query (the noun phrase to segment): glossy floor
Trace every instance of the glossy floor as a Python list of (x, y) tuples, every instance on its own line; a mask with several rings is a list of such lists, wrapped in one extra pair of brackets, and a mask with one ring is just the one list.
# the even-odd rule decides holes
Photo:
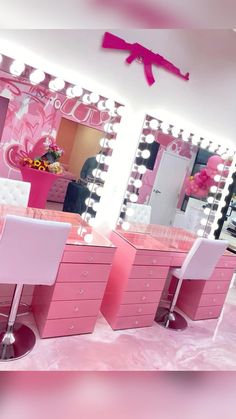
[[(162, 328), (155, 323), (152, 327), (139, 329), (113, 332), (102, 316), (100, 317), (93, 334), (51, 339), (37, 340), (35, 348), (28, 356), (17, 361), (6, 363), (0, 363), (0, 370), (71, 370), (90, 371), (123, 370), (127, 371), (178, 370), (236, 370), (236, 288), (230, 288), (227, 300), (221, 319), (195, 322), (188, 321), (189, 328), (181, 332), (168, 331)], [(24, 318), (24, 323), (28, 324), (35, 329), (32, 317), (27, 318), (21, 317), (21, 322)]]

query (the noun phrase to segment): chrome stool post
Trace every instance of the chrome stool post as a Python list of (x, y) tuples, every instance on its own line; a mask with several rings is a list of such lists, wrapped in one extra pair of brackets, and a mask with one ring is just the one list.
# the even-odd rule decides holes
[(36, 338), (34, 333), (28, 326), (15, 322), (23, 288), (23, 285), (16, 285), (13, 296), (10, 311), (8, 318), (7, 323), (0, 323), (0, 361), (9, 361), (18, 359), (28, 354), (33, 348), (36, 342)]
[(162, 327), (177, 331), (184, 330), (188, 326), (187, 322), (184, 317), (175, 311), (174, 310), (179, 294), (183, 280), (177, 279), (177, 284), (174, 292), (172, 302), (171, 300), (169, 308), (167, 307), (159, 307), (156, 313), (155, 318), (155, 322), (157, 322)]

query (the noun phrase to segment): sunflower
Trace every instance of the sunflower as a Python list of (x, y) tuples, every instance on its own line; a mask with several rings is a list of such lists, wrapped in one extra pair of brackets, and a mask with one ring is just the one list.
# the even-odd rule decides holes
[(47, 169), (45, 167), (41, 165), (41, 166), (38, 167), (38, 170), (45, 171)]
[(38, 167), (38, 169), (41, 165), (41, 161), (37, 159), (38, 160), (34, 160), (33, 165), (34, 167)]

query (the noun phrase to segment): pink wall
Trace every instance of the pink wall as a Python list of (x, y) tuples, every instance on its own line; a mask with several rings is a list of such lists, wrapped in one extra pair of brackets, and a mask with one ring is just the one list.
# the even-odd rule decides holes
[[(139, 196), (138, 203), (147, 203), (151, 195), (152, 190), (160, 164), (164, 151), (167, 151), (189, 159), (189, 167), (193, 164), (197, 151), (197, 147), (183, 141), (175, 138), (168, 134), (158, 133), (156, 139), (160, 143), (160, 147), (157, 156), (153, 171), (148, 169), (142, 178), (143, 185), (139, 191)], [(184, 198), (183, 191), (183, 186), (181, 192), (181, 197)], [(179, 199), (178, 206), (182, 204)]]
[(4, 128), (5, 122), (5, 120), (7, 112), (9, 101), (9, 99), (4, 97), (0, 96), (0, 140), (1, 142), (2, 133)]
[(80, 100), (74, 99), (69, 99), (64, 95), (50, 91), (43, 86), (33, 85), (21, 78), (17, 78), (0, 71), (0, 96), (6, 96), (10, 99), (0, 145), (0, 177), (21, 178), (20, 172), (17, 168), (17, 161), (27, 153), (33, 150), (40, 138), (46, 135), (50, 135), (56, 138), (57, 131), (59, 127), (61, 117), (65, 117), (69, 119), (103, 131), (104, 123), (109, 120), (110, 116), (106, 111), (100, 111), (93, 105), (84, 105)]

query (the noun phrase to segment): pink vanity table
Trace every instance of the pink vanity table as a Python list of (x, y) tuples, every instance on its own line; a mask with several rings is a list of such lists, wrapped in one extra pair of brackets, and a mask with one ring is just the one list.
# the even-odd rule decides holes
[[(72, 223), (72, 227), (59, 268), (55, 285), (51, 287), (45, 286), (36, 286), (33, 293), (32, 309), (39, 332), (42, 338), (71, 335), (85, 333), (91, 333), (94, 329), (110, 270), (113, 258), (116, 248), (111, 242), (93, 229), (85, 224), (88, 232), (93, 234), (93, 241), (87, 245), (80, 237), (77, 232), (83, 221), (79, 215), (70, 213), (48, 210), (43, 210), (32, 208), (21, 208), (5, 206), (0, 206), (0, 222), (3, 221), (4, 214), (15, 214), (28, 217), (57, 221), (63, 221)], [(4, 294), (9, 294), (8, 285), (3, 285)], [(28, 291), (24, 291), (24, 295), (32, 293), (32, 287), (28, 287)], [(40, 269), (40, 266), (35, 268)]]
[[(122, 329), (151, 326), (171, 267), (181, 267), (183, 262), (195, 239), (195, 235), (184, 229), (154, 225), (137, 225), (132, 227), (132, 232), (128, 232), (118, 229), (112, 233), (111, 240), (117, 247), (101, 308), (102, 313), (113, 329)], [(184, 281), (178, 300), (177, 305), (187, 316), (193, 320), (207, 319), (219, 317), (225, 300), (232, 276), (236, 267), (236, 259), (233, 254), (227, 251), (218, 264), (210, 280), (206, 281)], [(173, 280), (170, 284), (170, 291), (173, 286)]]

